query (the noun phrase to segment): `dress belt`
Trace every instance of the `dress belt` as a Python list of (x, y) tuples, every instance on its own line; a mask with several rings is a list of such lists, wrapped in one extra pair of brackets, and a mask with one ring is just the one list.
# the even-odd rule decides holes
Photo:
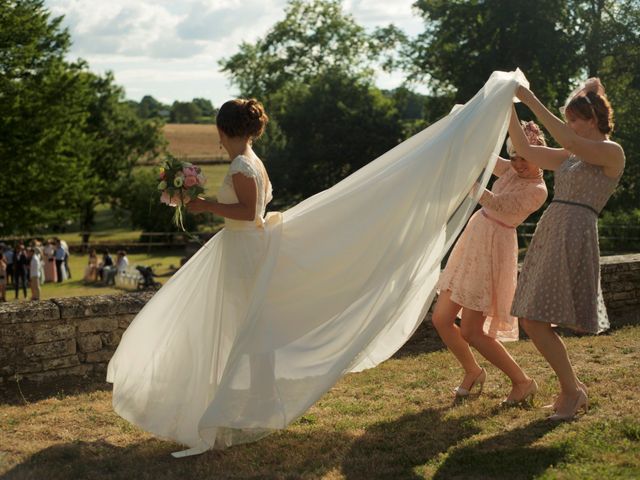
[(488, 215), (484, 209), (481, 209), (481, 212), (483, 216), (501, 226), (505, 228), (514, 229), (515, 227), (508, 225)]
[(576, 206), (582, 207), (587, 209), (591, 211), (597, 215), (598, 217), (599, 213), (596, 209), (588, 205), (576, 202), (569, 201), (557, 199), (553, 199), (551, 203), (558, 203)]

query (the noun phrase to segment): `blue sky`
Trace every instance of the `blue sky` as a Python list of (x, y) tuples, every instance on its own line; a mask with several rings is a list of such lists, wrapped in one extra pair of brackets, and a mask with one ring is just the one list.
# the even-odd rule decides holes
[[(80, 57), (88, 61), (92, 72), (101, 73), (112, 70), (118, 84), (124, 86), (128, 98), (138, 100), (148, 93), (167, 104), (175, 100), (190, 100), (195, 97), (205, 97), (218, 105), (236, 93), (226, 77), (219, 71), (218, 60), (233, 54), (242, 41), (252, 41), (264, 35), (273, 24), (284, 17), (285, 0), (45, 0), (45, 5), (56, 16), (65, 15), (64, 25), (70, 29), (73, 43), (69, 59)], [(393, 23), (411, 36), (422, 31), (422, 21), (412, 10), (413, 0), (345, 0), (343, 4), (346, 11), (354, 16), (359, 23), (368, 29)], [(379, 73), (376, 83), (383, 88), (392, 88), (402, 82), (402, 76)]]

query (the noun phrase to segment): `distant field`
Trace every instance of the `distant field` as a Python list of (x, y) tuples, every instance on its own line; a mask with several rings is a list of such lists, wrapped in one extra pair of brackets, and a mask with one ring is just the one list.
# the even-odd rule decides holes
[(196, 161), (228, 161), (228, 157), (225, 151), (220, 149), (219, 138), (216, 126), (209, 124), (166, 124), (163, 128), (163, 132), (168, 142), (168, 148), (171, 153), (178, 158)]

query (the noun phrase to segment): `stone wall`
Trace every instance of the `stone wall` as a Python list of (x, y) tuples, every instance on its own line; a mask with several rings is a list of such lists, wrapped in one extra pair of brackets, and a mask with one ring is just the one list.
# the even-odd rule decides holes
[(63, 298), (34, 302), (15, 302), (0, 305), (0, 384), (20, 378), (38, 381), (60, 376), (75, 375), (104, 374), (109, 360), (116, 348), (124, 331), (136, 314), (152, 296), (153, 292), (116, 295)]
[[(83, 376), (93, 374), (104, 376), (108, 362), (116, 348), (124, 331), (135, 315), (152, 296), (153, 292), (117, 295), (65, 298), (34, 302), (16, 302), (0, 305), (0, 385), (20, 378), (37, 381), (63, 376)], [(601, 266), (603, 291), (613, 328), (626, 324), (640, 324), (640, 254), (602, 257)]]

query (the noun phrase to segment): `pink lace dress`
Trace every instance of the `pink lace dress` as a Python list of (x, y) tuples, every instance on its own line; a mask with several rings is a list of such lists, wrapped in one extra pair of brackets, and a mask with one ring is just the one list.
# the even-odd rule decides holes
[(462, 307), (481, 312), (487, 317), (484, 326), (485, 334), (506, 341), (518, 339), (518, 321), (509, 313), (516, 287), (518, 250), (516, 228), (532, 213), (542, 206), (547, 197), (547, 188), (542, 178), (520, 178), (507, 161), (499, 158), (493, 173), (499, 177), (494, 184), (491, 191), (485, 190), (479, 201), (483, 208), (472, 216), (454, 247), (437, 285), (438, 291), (451, 291), (451, 299)]

